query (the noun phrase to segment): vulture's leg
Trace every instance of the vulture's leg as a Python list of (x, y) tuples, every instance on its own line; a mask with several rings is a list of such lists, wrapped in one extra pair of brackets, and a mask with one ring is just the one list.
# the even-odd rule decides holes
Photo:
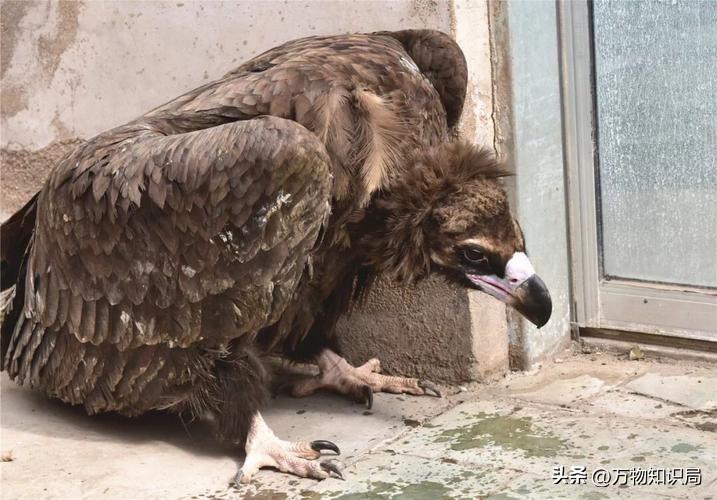
[(292, 396), (297, 397), (307, 396), (319, 389), (329, 389), (349, 396), (358, 401), (366, 403), (369, 409), (373, 405), (373, 392), (405, 393), (416, 395), (433, 394), (440, 397), (440, 393), (434, 384), (414, 378), (395, 376), (380, 375), (380, 361), (375, 358), (368, 361), (359, 367), (352, 366), (343, 358), (329, 349), (323, 349), (316, 359), (321, 373), (317, 376), (304, 379), (294, 384), (291, 389)]
[(245, 445), (246, 457), (243, 465), (236, 478), (237, 483), (248, 483), (259, 469), (265, 467), (272, 467), (284, 472), (291, 473), (301, 477), (323, 479), (333, 475), (343, 479), (339, 464), (335, 461), (317, 461), (321, 456), (321, 450), (330, 450), (338, 454), (339, 450), (336, 445), (328, 441), (308, 441), (290, 442), (279, 439), (270, 429), (258, 411), (253, 418)]
[(243, 465), (237, 476), (237, 482), (247, 483), (261, 467), (271, 467), (303, 477), (322, 479), (328, 477), (331, 472), (341, 476), (336, 464), (331, 462), (317, 462), (322, 450), (330, 450), (339, 455), (339, 447), (328, 441), (297, 442), (293, 443), (278, 439), (264, 421), (259, 412), (266, 402), (268, 394), (268, 376), (263, 364), (253, 347), (244, 345), (239, 340), (230, 346), (226, 355), (216, 361), (213, 373), (215, 380), (206, 399), (213, 402), (218, 435), (221, 440), (236, 443), (245, 442), (246, 457)]

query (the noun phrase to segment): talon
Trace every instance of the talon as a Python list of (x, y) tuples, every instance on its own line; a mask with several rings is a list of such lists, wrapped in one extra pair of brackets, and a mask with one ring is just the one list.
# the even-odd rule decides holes
[(439, 390), (436, 385), (429, 381), (421, 380), (418, 381), (418, 386), (424, 390), (428, 395), (429, 391), (433, 392), (435, 396), (440, 398), (442, 396)]
[[(249, 483), (254, 475), (261, 469), (267, 467), (272, 467), (282, 472), (291, 473), (301, 477), (319, 479), (324, 479), (333, 475), (343, 478), (341, 471), (337, 465), (330, 460), (320, 463), (314, 459), (320, 458), (321, 450), (329, 449), (338, 454), (339, 450), (335, 444), (329, 441), (322, 440), (309, 442), (305, 441), (299, 441), (291, 442), (279, 439), (267, 425), (258, 411), (252, 419), (245, 445), (246, 458), (240, 470), (235, 477), (236, 485)], [(343, 467), (340, 461), (334, 460), (339, 466)]]
[(369, 385), (365, 385), (364, 387), (363, 385), (363, 390), (365, 398), (365, 401), (367, 409), (372, 409), (373, 403), (373, 391), (371, 387)]
[(340, 480), (345, 480), (342, 473), (339, 468), (335, 463), (331, 462), (321, 462), (319, 466), (331, 476), (332, 473), (336, 475)]
[(324, 450), (329, 450), (334, 451), (336, 455), (340, 455), (340, 451), (337, 445), (332, 442), (325, 440), (315, 440), (310, 443), (310, 447), (315, 451), (320, 452)]

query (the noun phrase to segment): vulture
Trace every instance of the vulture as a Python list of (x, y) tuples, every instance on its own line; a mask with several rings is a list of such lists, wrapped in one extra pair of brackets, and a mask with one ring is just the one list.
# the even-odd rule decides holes
[(316, 362), (321, 374), (298, 381), (290, 390), (295, 397), (330, 388), (369, 405), (374, 391), (419, 394), (438, 391), (427, 381), (381, 374), (378, 359), (355, 368), (338, 354), (333, 330), (338, 317), (364, 296), (380, 275), (412, 284), (434, 272), (459, 285), (484, 291), (511, 306), (540, 327), (551, 317), (550, 295), (527, 258), (522, 230), (511, 214), (501, 178), (506, 172), (489, 151), (459, 139), (454, 131), (463, 109), (467, 80), (466, 61), (459, 46), (446, 34), (428, 29), (304, 38), (286, 43), (256, 57), (223, 76), (78, 146), (55, 166), (39, 193), (2, 225), (2, 288), (8, 297), (1, 333), (1, 362), (11, 379), (94, 414), (111, 411), (132, 417), (154, 409), (212, 416), (219, 440), (244, 447), (247, 456), (236, 479), (247, 483), (262, 466), (317, 479), (341, 474), (337, 461), (319, 459), (325, 451), (340, 452), (329, 440), (286, 442), (273, 433), (259, 413), (268, 396), (267, 354), (279, 354), (291, 360)]

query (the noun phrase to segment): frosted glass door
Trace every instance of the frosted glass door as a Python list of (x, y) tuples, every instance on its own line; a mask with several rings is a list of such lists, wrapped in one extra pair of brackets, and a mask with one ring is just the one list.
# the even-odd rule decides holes
[(574, 314), (575, 325), (595, 335), (614, 336), (648, 335), (651, 341), (711, 350), (717, 349), (717, 0), (573, 0), (557, 3), (560, 27), (564, 140), (568, 190)]
[(601, 234), (602, 277), (717, 288), (717, 2), (688, 0), (614, 1), (599, 0), (592, 3), (597, 140), (599, 230)]

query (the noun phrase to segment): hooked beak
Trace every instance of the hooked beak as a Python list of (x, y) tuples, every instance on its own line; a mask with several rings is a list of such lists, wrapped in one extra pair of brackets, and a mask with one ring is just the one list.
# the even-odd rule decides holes
[(496, 275), (482, 275), (466, 274), (467, 278), (479, 289), (495, 297), (515, 309), (539, 328), (545, 325), (550, 318), (552, 311), (552, 304), (550, 295), (545, 284), (536, 274), (530, 262), (525, 254), (521, 252), (516, 252), (506, 265), (504, 277), (500, 278)]

